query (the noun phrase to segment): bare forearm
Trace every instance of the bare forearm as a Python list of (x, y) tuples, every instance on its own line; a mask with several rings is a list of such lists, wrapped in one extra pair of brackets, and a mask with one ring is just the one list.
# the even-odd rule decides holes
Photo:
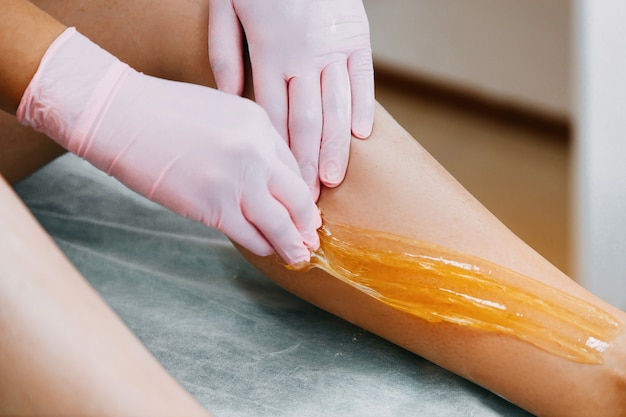
[(51, 43), (65, 28), (62, 24), (42, 11), (26, 0), (8, 0), (0, 2), (0, 15), (2, 19), (0, 26), (0, 85), (0, 108), (7, 111), (14, 113), (25, 89), (35, 72), (43, 55)]

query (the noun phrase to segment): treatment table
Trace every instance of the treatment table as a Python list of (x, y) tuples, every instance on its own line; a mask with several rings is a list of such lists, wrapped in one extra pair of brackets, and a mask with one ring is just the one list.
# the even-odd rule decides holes
[(497, 396), (415, 355), (316, 307), (283, 290), (245, 261), (221, 233), (181, 217), (139, 196), (75, 156), (66, 154), (15, 186), (16, 190), (36, 217), (72, 262), (162, 364), (197, 400), (218, 417), (284, 417), (335, 416), (521, 417), (529, 414)]

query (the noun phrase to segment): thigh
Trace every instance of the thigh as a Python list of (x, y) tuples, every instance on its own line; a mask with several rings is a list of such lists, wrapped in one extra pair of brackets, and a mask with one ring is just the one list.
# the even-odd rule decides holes
[[(139, 71), (159, 77), (205, 85), (213, 87), (215, 83), (210, 68), (208, 56), (208, 0), (39, 0), (32, 2), (66, 25), (73, 26), (96, 43)], [(11, 183), (20, 180), (63, 152), (59, 146), (44, 136), (20, 125), (12, 115), (0, 111), (0, 173)]]

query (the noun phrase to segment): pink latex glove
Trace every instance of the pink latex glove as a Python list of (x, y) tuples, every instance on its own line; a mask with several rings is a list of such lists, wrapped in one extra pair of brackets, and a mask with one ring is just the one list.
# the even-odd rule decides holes
[(180, 214), (221, 230), (229, 237), (257, 255), (266, 256), (276, 251), (288, 264), (309, 261), (310, 250), (319, 246), (316, 230), (321, 224), (319, 213), (299, 172), (295, 159), (261, 107), (249, 100), (205, 87), (155, 78), (136, 72), (71, 28), (54, 41), (44, 56), (20, 103), (17, 114), (19, 121), (47, 134), (63, 146), (119, 180), (133, 190)]
[(209, 21), (209, 52), (212, 69), (219, 89), (234, 94), (240, 94), (243, 87), (244, 74), (241, 26), (245, 32), (252, 67), (255, 98), (266, 110), (275, 126), (288, 143), (299, 164), (303, 176), (316, 200), (319, 193), (319, 180), (331, 187), (339, 184), (344, 178), (348, 162), (351, 132), (358, 138), (367, 138), (372, 130), (375, 107), (373, 69), (368, 20), (361, 0), (210, 0)]

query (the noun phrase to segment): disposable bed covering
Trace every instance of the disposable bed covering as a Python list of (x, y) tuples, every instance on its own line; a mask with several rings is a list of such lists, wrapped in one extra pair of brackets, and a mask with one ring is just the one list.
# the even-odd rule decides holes
[(531, 415), (501, 398), (417, 356), (320, 309), (283, 290), (245, 261), (221, 233), (176, 215), (136, 194), (82, 160), (68, 154), (56, 160), (16, 186), (17, 192), (66, 255), (161, 363), (203, 405), (218, 417), (342, 416), (518, 417)]

